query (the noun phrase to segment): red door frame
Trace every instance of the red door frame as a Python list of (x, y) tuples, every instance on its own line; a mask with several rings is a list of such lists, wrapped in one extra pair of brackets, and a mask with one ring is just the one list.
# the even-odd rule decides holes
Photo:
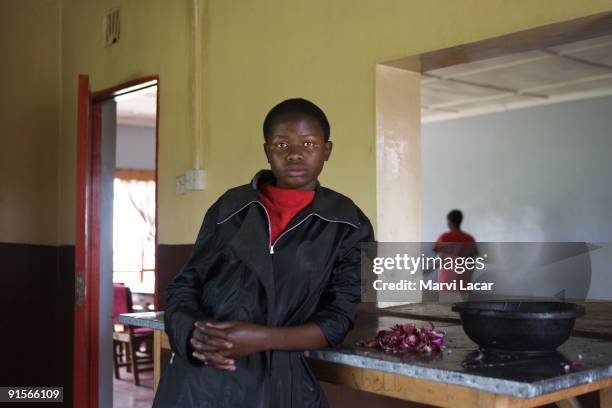
[[(76, 231), (75, 256), (74, 361), (73, 366), (74, 406), (78, 408), (98, 408), (99, 313), (100, 273), (99, 269), (100, 249), (99, 237), (101, 186), (101, 103), (116, 96), (140, 89), (146, 83), (155, 81), (158, 88), (156, 106), (156, 143), (155, 178), (156, 184), (158, 179), (159, 78), (157, 75), (140, 78), (106, 89), (92, 93), (89, 88), (89, 75), (79, 75), (78, 82), (77, 117)], [(157, 204), (159, 190), (156, 185), (155, 207), (155, 257), (156, 261), (155, 274), (157, 275), (158, 214)], [(155, 292), (155, 306), (157, 306), (157, 292)]]

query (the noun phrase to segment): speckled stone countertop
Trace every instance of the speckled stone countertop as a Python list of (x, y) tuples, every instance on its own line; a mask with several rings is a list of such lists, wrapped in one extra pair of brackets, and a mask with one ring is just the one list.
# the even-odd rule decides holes
[(164, 312), (143, 312), (139, 313), (120, 314), (118, 318), (119, 322), (130, 325), (141, 327), (150, 328), (156, 330), (164, 331)]
[[(428, 323), (414, 319), (363, 313), (358, 318), (353, 329), (341, 347), (304, 352), (307, 357), (357, 367), (377, 370), (422, 379), (463, 386), (494, 393), (524, 398), (530, 398), (579, 385), (612, 377), (612, 342), (580, 337), (572, 337), (558, 349), (558, 353), (544, 357), (528, 359), (514, 359), (507, 356), (480, 355), (476, 345), (467, 338), (461, 326), (454, 323), (435, 322), (437, 327), (445, 331), (447, 348), (443, 353), (427, 355), (413, 353), (395, 354), (354, 346), (358, 340), (374, 337), (378, 330), (400, 323), (415, 322), (419, 327)], [(160, 330), (164, 330), (163, 311), (120, 315), (119, 320), (123, 323)]]

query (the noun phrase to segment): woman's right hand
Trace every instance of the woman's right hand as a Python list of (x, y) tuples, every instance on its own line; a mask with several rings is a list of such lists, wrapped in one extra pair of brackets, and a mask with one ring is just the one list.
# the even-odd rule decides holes
[(192, 356), (206, 365), (210, 365), (215, 368), (226, 371), (236, 371), (235, 360), (226, 356), (233, 347), (225, 332), (205, 325), (208, 321), (204, 320), (195, 322), (193, 333), (190, 342), (192, 349)]

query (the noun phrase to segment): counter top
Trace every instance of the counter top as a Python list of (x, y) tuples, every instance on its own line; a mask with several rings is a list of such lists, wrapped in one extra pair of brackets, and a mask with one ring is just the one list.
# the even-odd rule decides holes
[(164, 331), (164, 312), (139, 312), (141, 313), (136, 313), (120, 314), (118, 318), (119, 322), (124, 324), (148, 328), (156, 330)]
[[(378, 330), (387, 328), (395, 324), (413, 322), (419, 326), (426, 325), (427, 321), (380, 314), (362, 313), (341, 347), (304, 352), (307, 357), (334, 363), (392, 373), (404, 376), (473, 388), (483, 391), (523, 398), (530, 398), (579, 385), (612, 378), (612, 342), (581, 337), (572, 337), (553, 355), (527, 360), (496, 356), (479, 355), (475, 344), (468, 339), (460, 325), (452, 322), (439, 322), (435, 325), (446, 332), (447, 349), (442, 353), (427, 355), (414, 353), (390, 354), (377, 350), (354, 346), (357, 340), (374, 337)], [(163, 330), (163, 312), (121, 314), (119, 319), (122, 323)]]

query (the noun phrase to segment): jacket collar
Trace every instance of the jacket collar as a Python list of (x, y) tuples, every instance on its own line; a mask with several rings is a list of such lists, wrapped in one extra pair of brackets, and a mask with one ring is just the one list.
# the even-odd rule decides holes
[[(315, 187), (315, 196), (312, 202), (307, 208), (308, 214), (312, 213), (330, 222), (342, 222), (350, 224), (358, 228), (361, 224), (354, 203), (346, 197), (334, 191), (321, 186), (318, 180)], [(264, 169), (256, 173), (249, 184), (229, 190), (223, 197), (220, 203), (218, 223), (223, 222), (239, 212), (246, 207), (254, 203), (259, 203), (263, 205), (259, 197), (258, 191), (261, 184), (274, 180), (274, 176), (271, 170)]]

